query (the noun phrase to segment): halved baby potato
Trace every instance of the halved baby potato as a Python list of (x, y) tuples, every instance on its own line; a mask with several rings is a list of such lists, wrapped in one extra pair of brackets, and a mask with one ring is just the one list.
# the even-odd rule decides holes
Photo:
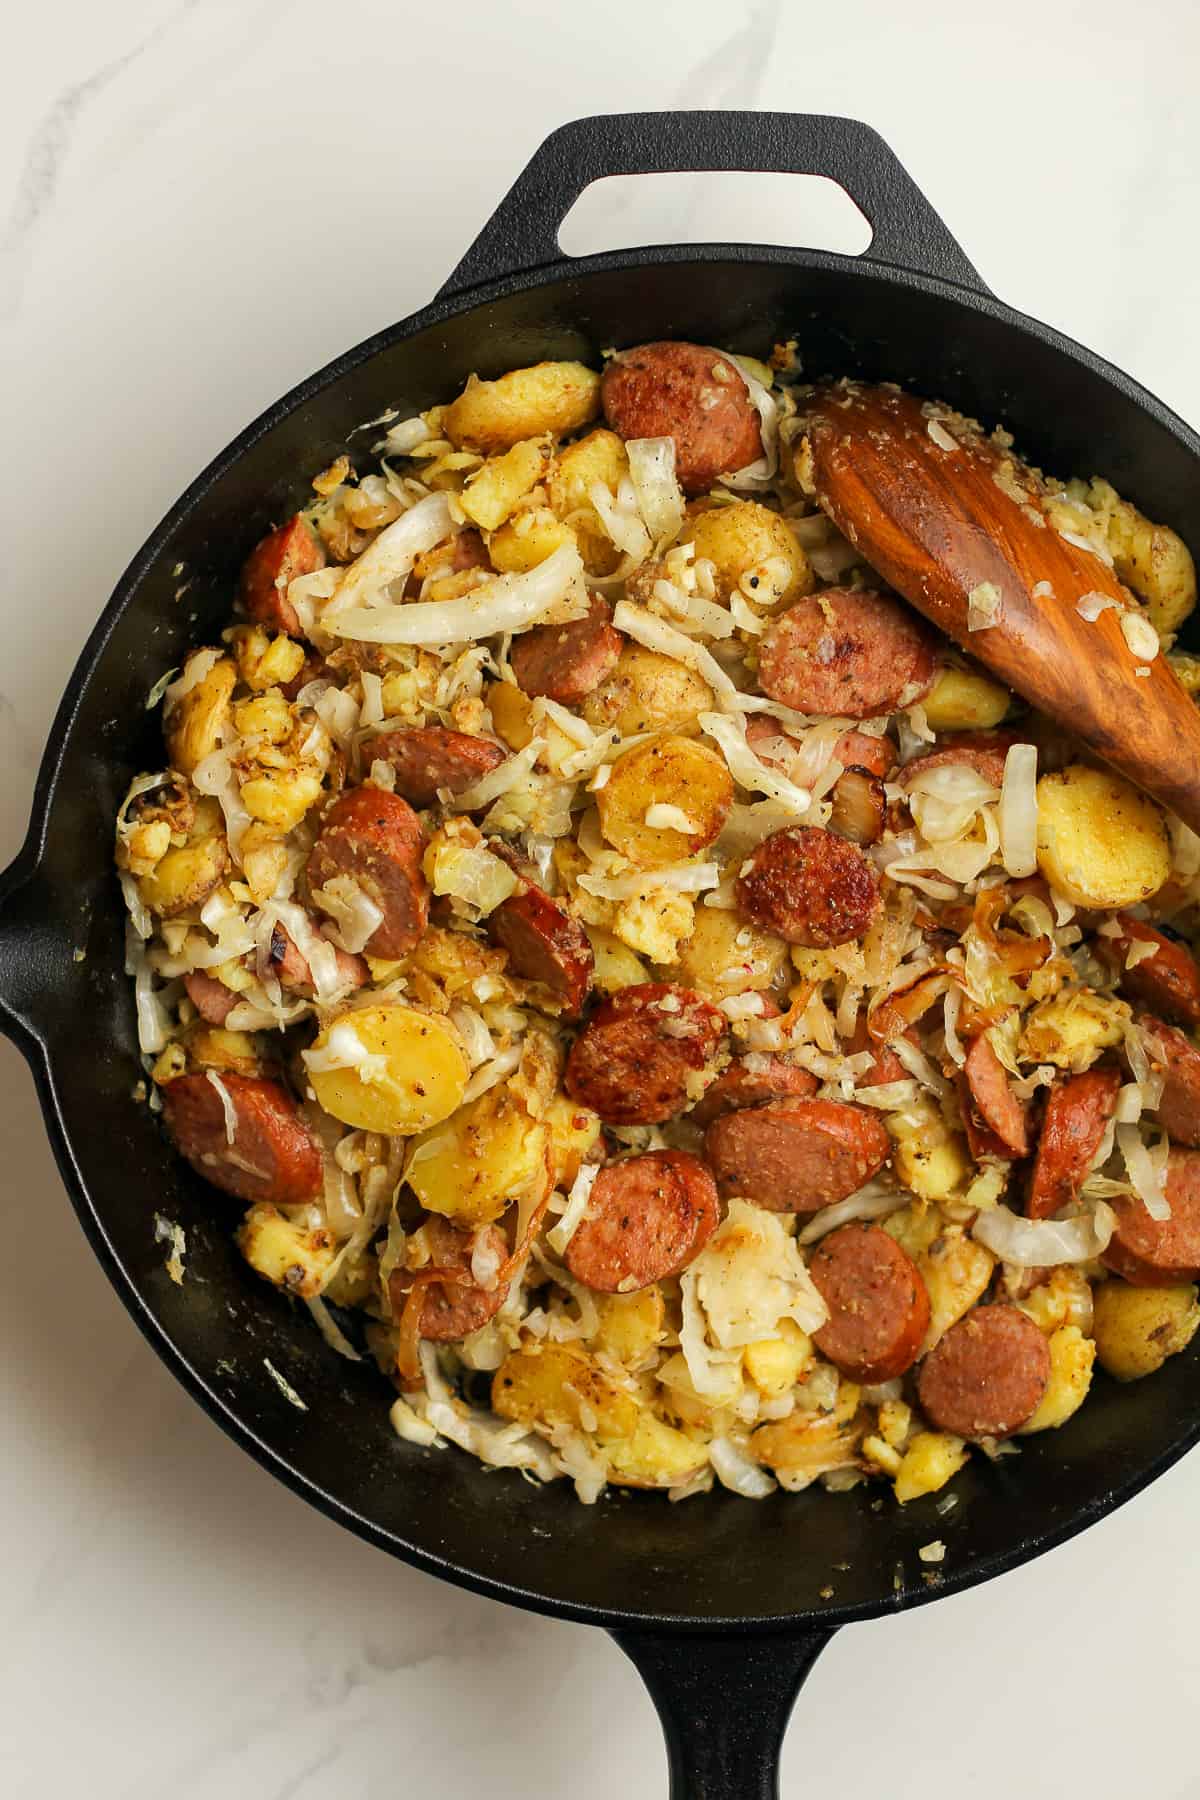
[(722, 829), (733, 800), (733, 781), (722, 758), (707, 746), (681, 736), (664, 735), (633, 747), (616, 760), (606, 783), (596, 796), (602, 835), (615, 850), (643, 867), (654, 868), (680, 861), (713, 841)]
[(1170, 873), (1170, 844), (1163, 814), (1151, 800), (1114, 772), (1074, 763), (1061, 771), (1043, 776), (1037, 784), (1037, 853), (1039, 868), (1051, 885), (1076, 905), (1094, 909), (1122, 908), (1147, 899), (1162, 887)]
[(384, 1003), (343, 1013), (320, 1033), (305, 1058), (310, 1084), (323, 1110), (352, 1127), (391, 1136), (415, 1135), (448, 1118), (460, 1106), (469, 1075), (468, 1062), (456, 1030), (445, 1019), (403, 1005)]
[(699, 714), (712, 710), (716, 702), (711, 688), (703, 679), (677, 660), (636, 643), (626, 643), (611, 674), (588, 695), (581, 709), (586, 722), (598, 731), (615, 729), (622, 738), (655, 731), (699, 733)]
[(1012, 697), (1008, 689), (977, 669), (946, 665), (941, 670), (923, 703), (927, 722), (933, 731), (961, 731), (990, 729), (1002, 721), (1009, 709)]
[(447, 1123), (430, 1132), (414, 1148), (406, 1179), (423, 1206), (469, 1229), (496, 1220), (512, 1202), (527, 1194), (533, 1184), (547, 1179), (550, 1133), (545, 1125), (532, 1119), (516, 1094), (497, 1086), (458, 1111)]

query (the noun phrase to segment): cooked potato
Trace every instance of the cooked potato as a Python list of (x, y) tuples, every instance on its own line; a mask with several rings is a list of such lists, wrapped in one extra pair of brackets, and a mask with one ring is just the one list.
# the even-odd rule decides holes
[(549, 717), (535, 718), (532, 713), (535, 702), (511, 682), (495, 682), (486, 693), (495, 732), (513, 750), (525, 749), (536, 733), (546, 741), (546, 748), (541, 756), (553, 771), (559, 769), (564, 759), (578, 753), (580, 746)]
[(1093, 1287), (1079, 1268), (1069, 1265), (1049, 1269), (1044, 1279), (1016, 1304), (1049, 1336), (1068, 1324), (1075, 1326), (1086, 1336), (1092, 1335), (1093, 1313)]
[(775, 1472), (793, 1489), (808, 1485), (820, 1475), (859, 1465), (858, 1450), (865, 1432), (865, 1418), (860, 1409), (860, 1389), (856, 1384), (842, 1381), (834, 1410), (826, 1415), (797, 1410), (783, 1420), (760, 1426), (751, 1438), (752, 1455)]
[(673, 965), (678, 959), (682, 942), (690, 937), (694, 927), (695, 903), (690, 895), (661, 887), (643, 895), (629, 897), (616, 905), (612, 927), (614, 935), (633, 952), (661, 965)]
[(288, 702), (279, 688), (275, 687), (256, 694), (234, 706), (232, 715), (235, 731), (242, 739), (257, 739), (274, 746), (283, 743), (292, 731), (294, 721)]
[(682, 1485), (702, 1470), (708, 1458), (704, 1447), (644, 1410), (639, 1415), (633, 1436), (609, 1444), (607, 1451), (610, 1468), (610, 1479), (614, 1484), (643, 1488), (667, 1488)]
[(1037, 1004), (1026, 1017), (1020, 1041), (1021, 1056), (1074, 1072), (1088, 1068), (1104, 1050), (1122, 1042), (1124, 1021), (1130, 1017), (1130, 1008), (1123, 1002), (1107, 999), (1088, 989), (1072, 989)]
[(188, 1031), (184, 1040), (189, 1062), (193, 1067), (253, 1076), (261, 1072), (262, 1062), (254, 1037), (246, 1033), (212, 1026), (200, 1021)]
[(240, 792), (243, 805), (253, 818), (265, 824), (278, 834), (285, 834), (295, 828), (321, 795), (323, 784), (323, 773), (311, 765), (277, 769), (258, 768), (252, 776), (241, 784)]
[(679, 979), (714, 1001), (750, 992), (763, 992), (774, 985), (788, 966), (788, 948), (783, 940), (743, 923), (734, 911), (702, 905), (696, 907), (694, 930), (678, 961)]
[(600, 1118), (587, 1107), (570, 1099), (564, 1094), (558, 1092), (550, 1101), (543, 1115), (543, 1121), (550, 1135), (550, 1144), (556, 1186), (566, 1189), (573, 1183), (585, 1155), (597, 1142), (601, 1129)]
[(546, 1344), (512, 1352), (497, 1369), (492, 1384), (492, 1407), (499, 1416), (534, 1426), (568, 1425), (604, 1443), (631, 1437), (637, 1429), (639, 1410), (637, 1401), (600, 1368), (592, 1358), (573, 1346)]
[(446, 1020), (397, 1003), (382, 1003), (353, 1010), (338, 1017), (319, 1034), (306, 1057), (307, 1077), (323, 1110), (355, 1128), (391, 1135), (414, 1135), (448, 1118), (460, 1104), (470, 1071), (458, 1034)]
[(161, 918), (169, 919), (202, 905), (218, 884), (229, 866), (228, 846), (223, 833), (213, 832), (197, 837), (187, 844), (168, 851), (139, 883), (139, 892), (146, 906)]
[(1122, 1381), (1137, 1380), (1158, 1370), (1170, 1356), (1186, 1348), (1200, 1325), (1196, 1286), (1188, 1284), (1165, 1287), (1135, 1287), (1113, 1277), (1095, 1289), (1093, 1330), (1099, 1362), (1109, 1374)]
[(1129, 906), (1150, 897), (1164, 884), (1170, 873), (1170, 847), (1165, 821), (1159, 808), (1130, 784), (1112, 772), (1075, 763), (1060, 772), (1042, 776), (1037, 785), (1039, 866), (1046, 879), (1069, 900), (1082, 907), (1108, 909)]
[(917, 1201), (887, 1215), (881, 1222), (882, 1228), (900, 1244), (912, 1258), (917, 1259), (926, 1252), (941, 1234), (944, 1228), (943, 1217), (937, 1208), (922, 1201)]
[(595, 963), (593, 980), (595, 988), (602, 994), (612, 994), (625, 987), (638, 985), (650, 979), (649, 971), (632, 950), (609, 932), (598, 927), (589, 927), (587, 934), (592, 947)]
[(546, 1179), (550, 1137), (546, 1126), (531, 1119), (518, 1097), (505, 1086), (497, 1086), (464, 1107), (445, 1124), (423, 1137), (415, 1148), (406, 1178), (423, 1206), (469, 1228), (494, 1221), (515, 1201)]
[(256, 903), (262, 905), (274, 895), (289, 863), (289, 851), (277, 830), (258, 821), (254, 821), (243, 832), (240, 847), (243, 877)]
[[(733, 782), (723, 758), (707, 746), (686, 737), (663, 735), (633, 747), (614, 761), (608, 781), (596, 796), (601, 830), (606, 840), (621, 854), (645, 868), (656, 868), (680, 861), (713, 841), (723, 826), (733, 800)], [(665, 806), (668, 816), (657, 816)]]
[(599, 1324), (590, 1341), (592, 1349), (608, 1355), (632, 1370), (641, 1368), (653, 1354), (665, 1335), (665, 1304), (662, 1289), (657, 1283), (637, 1291), (626, 1294), (594, 1295), (593, 1300), (599, 1315)]
[(781, 1319), (776, 1336), (751, 1343), (743, 1351), (743, 1366), (748, 1377), (761, 1394), (769, 1400), (787, 1395), (814, 1362), (814, 1351), (811, 1338), (791, 1319)]
[(1177, 632), (1195, 607), (1197, 594), (1196, 577), (1192, 556), (1181, 538), (1167, 526), (1153, 524), (1132, 504), (1121, 499), (1108, 482), (1094, 478), (1087, 492), (1088, 503), (1102, 516), (1117, 575), (1146, 603), (1150, 621), (1163, 636)]
[(492, 455), (506, 450), (523, 440), (545, 434), (560, 438), (580, 429), (599, 413), (600, 377), (578, 362), (545, 362), (508, 372), (491, 382), (472, 376), (462, 394), (443, 412), (441, 428), (454, 446)]
[(622, 737), (658, 731), (697, 734), (699, 714), (713, 709), (715, 703), (711, 688), (698, 676), (679, 662), (636, 643), (626, 643), (611, 675), (586, 698), (581, 709), (585, 720), (596, 730), (616, 729)]
[(988, 1288), (996, 1262), (989, 1251), (966, 1235), (960, 1226), (950, 1226), (916, 1260), (928, 1292), (930, 1304), (930, 1322), (920, 1352), (922, 1356), (928, 1353), (950, 1327), (967, 1313)]
[(1036, 1411), (1020, 1430), (1020, 1436), (1060, 1427), (1081, 1406), (1089, 1391), (1097, 1346), (1074, 1325), (1066, 1325), (1054, 1332), (1048, 1342), (1051, 1364), (1049, 1380), (1043, 1397)]
[(941, 1201), (954, 1195), (971, 1176), (972, 1166), (965, 1139), (947, 1126), (939, 1109), (927, 1102), (918, 1102), (914, 1107), (887, 1117), (885, 1122), (897, 1145), (894, 1161), (895, 1173), (902, 1184), (923, 1200)]
[(333, 1235), (324, 1227), (302, 1227), (269, 1203), (260, 1203), (250, 1208), (236, 1234), (238, 1246), (251, 1266), (269, 1281), (300, 1298), (309, 1299), (319, 1295), (338, 1250)]
[(1166, 659), (1180, 683), (1188, 694), (1194, 698), (1200, 695), (1200, 656), (1185, 652), (1171, 651)]
[(273, 637), (260, 625), (245, 625), (234, 628), (232, 641), (239, 679), (254, 690), (261, 691), (276, 686), (286, 686), (299, 674), (304, 665), (306, 652), (302, 644), (282, 634)]
[(575, 531), (587, 573), (601, 576), (611, 573), (620, 561), (620, 553), (604, 530), (590, 494), (597, 482), (613, 495), (630, 468), (623, 440), (615, 433), (601, 427), (560, 451), (546, 485), (552, 512)]
[(720, 1371), (720, 1381), (713, 1369), (713, 1392), (701, 1394), (696, 1388), (691, 1371), (683, 1354), (677, 1351), (666, 1358), (655, 1372), (664, 1405), (680, 1424), (694, 1434), (708, 1439), (726, 1430), (734, 1421), (730, 1410), (741, 1396), (743, 1384), (740, 1366), (732, 1360)]
[(501, 455), (490, 459), (468, 479), (459, 500), (463, 511), (476, 525), (487, 531), (495, 531), (506, 522), (524, 497), (543, 480), (549, 466), (551, 452), (549, 438), (539, 437), (518, 442)]
[[(168, 707), (164, 717), (164, 739), (172, 768), (190, 776), (202, 760), (218, 748), (223, 730), (230, 720), (230, 699), (237, 680), (237, 669), (232, 659), (222, 655), (201, 679)], [(208, 651), (192, 652), (185, 665), (184, 677), (195, 656), (208, 656)]]
[(923, 703), (928, 724), (935, 732), (989, 729), (999, 724), (1008, 711), (1011, 701), (1010, 691), (978, 669), (947, 665), (942, 668)]
[(894, 1484), (895, 1497), (902, 1504), (918, 1497), (938, 1491), (964, 1466), (969, 1454), (966, 1444), (959, 1438), (947, 1433), (924, 1431), (914, 1435), (905, 1451)]
[(778, 514), (755, 500), (742, 500), (710, 507), (695, 513), (681, 537), (694, 543), (696, 560), (709, 559), (715, 566), (715, 581), (718, 597), (726, 603), (737, 588), (754, 608), (765, 610), (786, 604), (811, 592), (815, 581), (806, 555), (789, 524)]
[(537, 566), (564, 545), (575, 542), (575, 533), (546, 507), (531, 507), (510, 518), (488, 538), (488, 552), (494, 568), (501, 573), (523, 573)]

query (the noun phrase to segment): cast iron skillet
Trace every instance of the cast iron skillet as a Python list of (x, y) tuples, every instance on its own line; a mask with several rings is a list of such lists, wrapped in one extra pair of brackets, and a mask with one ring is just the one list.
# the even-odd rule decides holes
[[(762, 354), (784, 332), (798, 337), (807, 371), (896, 379), (1013, 428), (1024, 451), (1055, 472), (1105, 472), (1127, 496), (1184, 531), (1200, 486), (1200, 440), (1153, 397), (1084, 349), (996, 301), (884, 143), (867, 127), (845, 119), (727, 112), (589, 118), (548, 139), (432, 305), (329, 365), (252, 424), (184, 494), (129, 567), (79, 659), (49, 736), (25, 847), (0, 881), (0, 1022), (30, 1061), (60, 1168), (85, 1230), (116, 1290), (155, 1350), (218, 1423), (277, 1477), (355, 1533), (421, 1568), (503, 1601), (610, 1629), (641, 1670), (666, 1726), (674, 1795), (763, 1800), (776, 1792), (778, 1749), (797, 1688), (833, 1629), (981, 1582), (1052, 1547), (1129, 1498), (1197, 1441), (1195, 1353), (1175, 1357), (1155, 1379), (1125, 1389), (1100, 1378), (1089, 1404), (1064, 1428), (995, 1467), (978, 1459), (956, 1480), (957, 1508), (941, 1517), (932, 1498), (899, 1510), (874, 1487), (745, 1503), (721, 1491), (672, 1508), (659, 1497), (620, 1493), (584, 1509), (563, 1485), (539, 1489), (452, 1451), (418, 1450), (394, 1438), (378, 1374), (330, 1354), (305, 1317), (250, 1273), (230, 1243), (231, 1208), (173, 1155), (154, 1117), (130, 1098), (138, 1069), (110, 847), (112, 817), (132, 773), (161, 763), (159, 724), (143, 702), (158, 674), (226, 622), (236, 569), (254, 541), (305, 497), (310, 472), (372, 440), (359, 426), (392, 405), (404, 416), (452, 394), (472, 370), (486, 376), (545, 358), (596, 359), (601, 349), (670, 335)], [(861, 259), (795, 249), (719, 245), (641, 249), (569, 261), (558, 251), (557, 227), (585, 185), (606, 174), (722, 169), (812, 173), (838, 180), (869, 218), (876, 235)], [(185, 1226), (190, 1279), (174, 1287), (152, 1229), (156, 1209)], [(948, 1551), (936, 1584), (918, 1561), (917, 1548), (940, 1536)], [(268, 1358), (305, 1402), (300, 1411), (268, 1376)]]

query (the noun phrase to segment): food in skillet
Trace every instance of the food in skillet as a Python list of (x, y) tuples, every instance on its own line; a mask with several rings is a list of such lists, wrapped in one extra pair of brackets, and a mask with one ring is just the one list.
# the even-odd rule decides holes
[[(237, 1241), (255, 1271), (307, 1304), (334, 1351), (372, 1354), (397, 1387), (396, 1430), (598, 1496), (609, 1483), (691, 1495), (718, 1481), (746, 1496), (888, 1478), (901, 1502), (943, 1487), (975, 1446), (993, 1456), (1066, 1421), (1085, 1400), (1096, 1360), (1119, 1380), (1147, 1375), (1188, 1343), (1200, 1318), (1200, 974), (1187, 943), (1200, 899), (1200, 838), (912, 612), (817, 506), (804, 389), (784, 349), (770, 367), (701, 346), (662, 342), (615, 354), (601, 374), (569, 362), (513, 371), (393, 428), (360, 473), (345, 455), (313, 481), (313, 501), (251, 552), (221, 641), (193, 651), (162, 695), (167, 767), (134, 780), (116, 828), (141, 1047), (167, 1130), (200, 1176), (246, 1206)], [(1166, 657), (1190, 692), (1200, 667), (1170, 646), (1196, 599), (1188, 551), (1099, 480), (1060, 482), (1017, 465), (1004, 437), (930, 402), (919, 413), (942, 454), (982, 447), (1043, 523), (1095, 563), (1097, 593), (1115, 588), (1132, 668)], [(992, 595), (973, 592), (967, 639), (996, 625)]]

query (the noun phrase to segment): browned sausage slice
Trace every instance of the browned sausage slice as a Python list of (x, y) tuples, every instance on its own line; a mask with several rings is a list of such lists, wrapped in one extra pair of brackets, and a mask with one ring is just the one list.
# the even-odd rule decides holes
[(788, 1097), (809, 1098), (816, 1093), (819, 1083), (810, 1073), (775, 1056), (757, 1055), (751, 1068), (745, 1060), (735, 1060), (724, 1069), (687, 1116), (698, 1125), (706, 1127), (714, 1120), (729, 1112)]
[[(277, 923), (272, 932), (269, 959), (272, 972), (284, 988), (312, 997), (315, 991), (309, 964), (284, 927)], [(349, 993), (365, 985), (369, 978), (369, 968), (361, 956), (353, 955), (331, 944), (336, 961), (340, 993)]]
[(1172, 1211), (1169, 1220), (1153, 1221), (1141, 1200), (1127, 1195), (1111, 1201), (1117, 1220), (1114, 1235), (1101, 1260), (1135, 1286), (1173, 1285), (1200, 1280), (1200, 1151), (1170, 1149), (1164, 1190)]
[(967, 1052), (963, 1070), (972, 1099), (984, 1125), (999, 1139), (1006, 1157), (1023, 1157), (1029, 1150), (1027, 1108), (1013, 1093), (1008, 1076), (986, 1034), (981, 1033), (972, 1042)]
[(1161, 1068), (1164, 1082), (1159, 1104), (1154, 1110), (1154, 1116), (1174, 1142), (1194, 1148), (1200, 1147), (1200, 1049), (1179, 1029), (1147, 1016), (1142, 1016), (1139, 1021), (1144, 1039), (1154, 1064)]
[(820, 1353), (853, 1380), (874, 1383), (899, 1378), (915, 1361), (929, 1323), (930, 1305), (925, 1284), (913, 1260), (890, 1235), (874, 1224), (852, 1223), (838, 1229), (823, 1238), (809, 1260), (811, 1278), (830, 1310), (830, 1321), (814, 1335)]
[[(847, 1046), (848, 1056), (871, 1051), (874, 1061), (862, 1075), (855, 1077), (855, 1088), (889, 1084), (909, 1077), (910, 1072), (888, 1044), (877, 1043), (870, 1034), (865, 1013), (860, 1012), (853, 1034)], [(915, 1032), (904, 1033), (911, 1041), (915, 1041)]]
[(395, 791), (416, 808), (436, 805), (440, 789), (458, 795), (505, 760), (507, 752), (499, 745), (487, 739), (436, 726), (393, 731), (365, 740), (362, 747), (364, 766), (379, 759), (389, 764), (395, 773)]
[(203, 1020), (216, 1027), (223, 1027), (229, 1013), (238, 1003), (239, 996), (218, 980), (202, 972), (194, 972), (184, 976), (184, 985), (189, 998)]
[(341, 793), (328, 809), (306, 867), (309, 889), (315, 892), (336, 876), (350, 876), (385, 915), (366, 945), (370, 954), (382, 958), (400, 958), (417, 944), (428, 922), (429, 895), (421, 864), (423, 844), (420, 822), (403, 797), (368, 785)]
[(546, 697), (568, 707), (577, 705), (611, 674), (619, 658), (623, 639), (612, 623), (612, 610), (602, 595), (590, 594), (588, 616), (559, 625), (539, 626), (514, 638), (509, 658), (518, 687), (529, 697)]
[(717, 1190), (709, 1171), (697, 1157), (682, 1151), (654, 1151), (607, 1165), (597, 1177), (589, 1198), (587, 1213), (567, 1245), (565, 1260), (570, 1273), (590, 1288), (607, 1293), (633, 1291), (683, 1271), (703, 1249), (720, 1219)]
[(727, 358), (701, 346), (679, 341), (652, 342), (623, 352), (609, 362), (602, 380), (601, 395), (607, 423), (623, 438), (672, 437), (676, 448), (676, 474), (685, 493), (692, 495), (707, 491), (719, 475), (738, 471), (763, 457), (761, 422), (740, 372)]
[(792, 943), (826, 949), (862, 937), (874, 918), (880, 903), (879, 880), (871, 864), (856, 846), (820, 827), (792, 826), (771, 834), (756, 849), (736, 881), (735, 898), (741, 918)]
[(772, 623), (761, 641), (758, 682), (768, 697), (807, 714), (831, 714), (863, 719), (890, 713), (921, 698), (932, 686), (937, 670), (933, 636), (926, 625), (896, 601), (874, 592), (845, 589), (828, 589), (798, 601)]
[(296, 637), (303, 635), (297, 613), (287, 597), (287, 588), (291, 581), (324, 567), (326, 563), (325, 550), (301, 514), (297, 514), (259, 542), (243, 566), (241, 578), (241, 600), (248, 616), (257, 622)]
[[(873, 776), (885, 779), (896, 766), (898, 755), (895, 743), (887, 734), (874, 734), (851, 729), (843, 733), (834, 746), (832, 756), (848, 770), (856, 769)], [(800, 751), (801, 744), (769, 715), (759, 713), (748, 717), (746, 728), (747, 741), (763, 761), (786, 770), (791, 758)], [(781, 746), (787, 746), (789, 751), (785, 755)]]
[[(417, 1336), (434, 1342), (457, 1342), (490, 1321), (503, 1304), (509, 1292), (509, 1283), (500, 1281), (493, 1289), (483, 1289), (469, 1275), (475, 1237), (438, 1216), (430, 1215), (424, 1226), (433, 1266), (451, 1276), (462, 1273), (466, 1280), (421, 1280), (424, 1296)], [(393, 1317), (400, 1319), (407, 1295), (418, 1278), (412, 1271), (396, 1269), (389, 1278), (389, 1296)], [(484, 1227), (484, 1240), (499, 1266), (506, 1259), (509, 1249), (503, 1233), (497, 1226)]]
[(1046, 1337), (1030, 1317), (1012, 1305), (996, 1304), (975, 1307), (946, 1332), (923, 1362), (918, 1378), (918, 1397), (924, 1413), (937, 1428), (970, 1440), (1007, 1437), (1028, 1421), (1042, 1400), (1050, 1376), (1050, 1356)]
[[(1113, 1113), (1122, 1078), (1117, 1068), (1094, 1068), (1066, 1078), (1052, 1088), (1046, 1106), (1031, 1178), (1026, 1210), (1031, 1219), (1047, 1219), (1076, 1198)], [(1192, 1052), (1200, 1071), (1200, 1052)]]
[(668, 984), (648, 983), (627, 987), (602, 1004), (573, 1044), (566, 1063), (564, 1085), (569, 1096), (594, 1110), (607, 1123), (619, 1125), (660, 1123), (678, 1114), (700, 1094), (726, 1025), (722, 1014), (694, 990)]
[(743, 1198), (768, 1210), (809, 1214), (850, 1195), (871, 1178), (885, 1162), (891, 1150), (891, 1140), (882, 1122), (865, 1108), (838, 1101), (789, 1099), (726, 1114), (707, 1127), (705, 1149), (723, 1195)]
[[(1165, 1018), (1191, 1028), (1200, 1027), (1200, 967), (1184, 945), (1148, 924), (1124, 912), (1115, 916), (1122, 933), (1119, 937), (1098, 936), (1093, 940), (1097, 952), (1118, 969), (1118, 984), (1121, 990)], [(1131, 969), (1124, 968), (1126, 955), (1133, 940), (1157, 945), (1154, 955), (1139, 960)]]
[(908, 788), (916, 775), (938, 767), (959, 765), (971, 768), (993, 787), (1000, 788), (1003, 781), (1008, 749), (1017, 741), (1011, 734), (997, 734), (980, 731), (942, 735), (936, 748), (921, 754), (905, 765), (898, 778), (901, 784)]
[(323, 1190), (322, 1150), (303, 1122), (295, 1102), (279, 1081), (227, 1073), (218, 1077), (231, 1103), (234, 1121), (232, 1145), (229, 1140), (225, 1107), (218, 1086), (204, 1074), (183, 1075), (161, 1088), (164, 1118), (179, 1151), (202, 1177), (220, 1189), (246, 1201), (291, 1206), (310, 1201)]
[(525, 881), (523, 888), (496, 907), (488, 917), (488, 934), (508, 951), (511, 970), (523, 979), (540, 982), (550, 989), (568, 1016), (575, 1017), (581, 1012), (591, 984), (594, 965), (593, 951), (584, 929), (559, 903), (532, 882)]

